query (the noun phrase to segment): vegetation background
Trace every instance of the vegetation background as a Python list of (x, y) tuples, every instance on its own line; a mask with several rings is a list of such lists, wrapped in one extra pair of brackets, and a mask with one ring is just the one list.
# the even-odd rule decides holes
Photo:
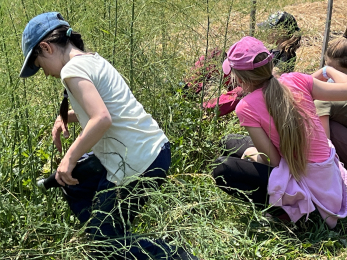
[[(59, 11), (75, 30), (81, 32), (88, 48), (99, 53), (113, 64), (126, 80), (136, 97), (158, 122), (171, 141), (173, 160), (168, 183), (163, 186), (161, 192), (154, 192), (150, 201), (137, 218), (134, 227), (134, 231), (148, 238), (163, 237), (175, 244), (184, 246), (188, 251), (204, 259), (334, 259), (346, 257), (347, 235), (344, 225), (346, 220), (340, 221), (335, 229), (329, 230), (318, 215), (312, 214), (307, 222), (301, 221), (296, 224), (286, 224), (265, 217), (266, 213), (255, 209), (253, 203), (245, 203), (226, 195), (215, 186), (210, 174), (214, 161), (221, 152), (218, 144), (221, 137), (228, 133), (244, 133), (233, 114), (217, 119), (213, 113), (206, 113), (200, 109), (201, 101), (205, 99), (207, 94), (191, 95), (183, 88), (182, 79), (191, 74), (190, 68), (201, 55), (214, 48), (227, 49), (232, 43), (249, 34), (249, 16), (252, 6), (252, 0), (63, 0), (2, 0), (0, 7), (0, 161), (0, 259), (87, 259), (93, 242), (87, 241), (83, 234), (83, 228), (71, 214), (58, 189), (42, 195), (35, 185), (37, 179), (48, 175), (56, 168), (61, 156), (52, 145), (51, 130), (62, 96), (63, 88), (59, 80), (48, 78), (41, 72), (34, 77), (24, 80), (18, 78), (23, 58), (21, 50), (21, 34), (27, 22), (37, 14), (48, 11)], [(318, 69), (324, 30), (327, 1), (295, 0), (258, 0), (256, 18), (258, 23), (275, 11), (284, 10), (295, 15), (303, 33), (303, 44), (297, 53), (299, 57), (296, 70), (308, 73)], [(332, 38), (341, 36), (347, 23), (343, 0), (335, 0), (331, 34)], [(80, 129), (77, 125), (69, 128), (73, 135), (64, 144), (66, 149)], [(216, 91), (208, 93), (212, 97), (223, 91), (218, 79), (213, 82)], [(263, 38), (262, 33), (256, 30), (256, 37)], [(221, 69), (221, 62), (216, 66)]]

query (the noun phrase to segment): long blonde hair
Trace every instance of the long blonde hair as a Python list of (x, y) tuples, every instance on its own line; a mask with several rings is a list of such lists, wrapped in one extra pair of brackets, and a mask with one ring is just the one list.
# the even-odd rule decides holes
[[(263, 95), (266, 103), (267, 109), (274, 121), (276, 129), (279, 132), (280, 144), (279, 148), (281, 153), (288, 165), (291, 173), (296, 180), (300, 180), (301, 176), (305, 175), (307, 161), (309, 142), (309, 138), (308, 138), (311, 124), (311, 120), (305, 113), (293, 96), (290, 90), (286, 86), (282, 84), (274, 77), (272, 75), (273, 64), (270, 62), (263, 66), (253, 69), (255, 70), (242, 71), (233, 69), (233, 71), (238, 78), (253, 90), (260, 88), (262, 88)], [(261, 53), (254, 60), (254, 64), (263, 60), (269, 55), (266, 53)]]

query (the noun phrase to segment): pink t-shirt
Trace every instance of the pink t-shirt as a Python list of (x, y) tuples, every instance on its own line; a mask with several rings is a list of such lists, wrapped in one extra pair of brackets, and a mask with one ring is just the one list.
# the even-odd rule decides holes
[[(308, 162), (324, 162), (330, 157), (330, 150), (327, 138), (323, 127), (317, 115), (311, 92), (313, 87), (313, 79), (311, 75), (309, 75), (298, 73), (290, 73), (288, 74), (284, 74), (278, 79), (281, 83), (289, 87), (293, 94), (296, 101), (300, 100), (300, 104), (305, 112), (312, 117), (313, 123), (313, 132), (309, 135), (310, 143), (308, 158)], [(263, 96), (262, 89), (257, 89), (242, 99), (237, 106), (235, 111), (240, 121), (241, 126), (256, 127), (261, 127), (265, 131), (276, 148), (279, 151), (280, 138), (275, 126), (273, 119), (269, 114), (267, 110), (265, 100)]]

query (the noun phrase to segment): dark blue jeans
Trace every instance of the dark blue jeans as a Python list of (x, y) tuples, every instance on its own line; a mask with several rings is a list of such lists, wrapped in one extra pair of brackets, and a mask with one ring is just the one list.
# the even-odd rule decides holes
[(158, 189), (161, 184), (165, 181), (166, 173), (170, 166), (171, 160), (170, 144), (166, 142), (156, 159), (140, 177), (124, 187), (117, 186), (106, 179), (106, 170), (100, 175), (94, 176), (80, 184), (72, 186), (64, 187), (68, 203), (72, 211), (79, 219), (83, 223), (88, 221), (86, 232), (95, 240), (102, 241), (102, 245), (96, 248), (97, 253), (96, 256), (102, 259), (180, 259), (173, 253), (174, 249), (161, 240), (150, 241), (130, 233), (131, 224), (137, 214), (148, 199), (148, 192)]

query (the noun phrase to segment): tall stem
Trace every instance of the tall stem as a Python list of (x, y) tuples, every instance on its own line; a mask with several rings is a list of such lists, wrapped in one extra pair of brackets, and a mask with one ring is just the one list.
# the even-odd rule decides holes
[(118, 22), (118, 0), (115, 0), (115, 27), (114, 32), (113, 47), (112, 64), (115, 65), (115, 50), (117, 34)]
[(130, 77), (129, 75), (130, 83), (130, 89), (133, 90), (134, 85), (133, 87), (134, 82), (133, 75), (134, 74), (133, 67), (134, 49), (134, 27), (135, 11), (134, 13), (135, 5), (135, 0), (132, 0), (132, 13), (130, 37)]
[[(208, 52), (209, 44), (209, 35), (210, 25), (209, 6), (209, 2), (210, 1), (206, 0), (206, 4), (207, 20), (207, 25), (206, 40), (205, 59), (204, 65), (203, 74), (204, 75), (206, 75), (206, 65), (207, 65), (206, 61)], [(203, 84), (201, 92), (200, 105), (200, 117), (199, 136), (199, 140), (201, 140), (202, 130), (202, 126), (203, 108), (203, 104), (205, 92), (206, 78), (205, 76), (204, 76), (203, 80)]]
[(250, 22), (250, 29), (249, 34), (250, 36), (254, 36), (255, 27), (256, 19), (256, 0), (250, 0), (252, 1), (251, 5)]
[[(217, 124), (217, 119), (219, 115), (219, 99), (221, 94), (221, 90), (223, 85), (224, 78), (224, 74), (222, 68), (221, 69), (219, 85), (217, 102), (215, 108), (214, 107), (215, 113), (213, 127), (213, 132), (215, 132), (215, 128)], [(232, 10), (233, 2), (232, 0), (228, 11), (228, 16), (227, 18), (225, 31), (224, 38), (223, 53), (224, 53), (226, 49), (226, 45), (228, 32), (229, 27), (228, 29), (230, 18), (231, 12)]]
[(29, 21), (29, 17), (27, 13), (26, 6), (24, 4), (24, 0), (21, 0), (22, 5), (24, 10), (25, 16), (26, 14), (27, 21)]

